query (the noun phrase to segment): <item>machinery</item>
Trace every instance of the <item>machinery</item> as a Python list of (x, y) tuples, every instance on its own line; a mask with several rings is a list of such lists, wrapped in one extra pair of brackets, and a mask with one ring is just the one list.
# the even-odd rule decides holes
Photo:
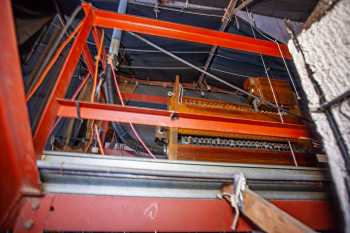
[[(256, 135), (252, 134), (241, 133), (239, 128), (229, 133), (222, 133), (219, 128), (217, 131), (209, 131), (193, 130), (181, 128), (169, 128), (166, 139), (164, 139), (164, 130), (158, 129), (163, 133), (159, 133), (159, 140), (167, 141), (167, 150), (169, 159), (174, 160), (193, 160), (226, 162), (243, 163), (274, 164), (287, 165), (316, 166), (317, 164), (314, 154), (316, 150), (312, 147), (311, 138), (307, 137), (292, 138)], [(224, 116), (228, 118), (233, 118), (247, 120), (256, 120), (270, 122), (279, 122), (282, 120), (283, 124), (295, 124), (304, 125), (303, 117), (299, 109), (295, 95), (291, 90), (287, 82), (279, 80), (272, 80), (272, 86), (276, 93), (272, 94), (271, 89), (266, 78), (251, 78), (247, 79), (244, 85), (246, 92), (257, 94), (262, 100), (273, 101), (275, 95), (280, 107), (288, 111), (288, 114), (271, 109), (257, 103), (229, 103), (224, 101), (201, 98), (197, 98), (184, 95), (183, 88), (179, 82), (179, 77), (177, 77), (171, 97), (169, 100), (168, 109), (173, 112), (197, 114), (204, 116)]]

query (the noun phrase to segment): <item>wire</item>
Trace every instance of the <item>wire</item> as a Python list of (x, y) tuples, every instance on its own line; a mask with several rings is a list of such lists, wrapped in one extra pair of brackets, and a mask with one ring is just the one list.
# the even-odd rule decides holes
[(132, 2), (132, 4), (145, 6), (160, 9), (171, 11), (183, 13), (196, 15), (203, 16), (211, 17), (222, 18), (223, 16), (224, 15), (210, 14), (204, 13), (191, 11), (187, 10), (179, 9), (157, 5), (154, 4), (154, 5), (138, 2)]
[[(160, 70), (192, 70), (192, 68), (190, 67), (172, 66), (170, 67), (164, 66), (160, 66), (156, 67), (152, 66), (135, 66), (121, 65), (118, 67), (128, 69), (143, 69)], [(210, 70), (215, 71), (222, 73), (228, 74), (234, 76), (242, 77), (244, 78), (248, 78), (251, 76), (235, 73), (231, 72), (215, 68), (210, 68)]]
[(233, 89), (243, 93), (248, 96), (250, 96), (254, 98), (258, 98), (257, 97), (246, 91), (222, 79), (214, 75), (195, 65), (179, 57), (164, 49), (148, 40), (139, 35), (132, 32), (127, 32), (130, 34), (142, 41), (143, 41), (148, 44), (166, 54), (171, 57), (200, 72), (202, 72), (213, 79)]
[(42, 63), (41, 63), (37, 73), (36, 73), (34, 78), (33, 79), (35, 83), (38, 79), (43, 70), (46, 68), (50, 60), (60, 43), (62, 39), (68, 30), (70, 26), (73, 22), (76, 17), (80, 11), (81, 10), (81, 6), (79, 5), (74, 11), (64, 27), (62, 29), (60, 33), (54, 42), (52, 46), (49, 50), (47, 55)]
[[(138, 53), (136, 52), (153, 53), (161, 53), (161, 52), (157, 50), (143, 49), (137, 49), (125, 48), (121, 48), (123, 49), (119, 49), (126, 52), (134, 52)], [(202, 51), (198, 50), (200, 51), (172, 51), (170, 52), (177, 54), (175, 53), (182, 54), (206, 54), (210, 52), (208, 51)]]
[(98, 50), (97, 57), (96, 55), (95, 67), (95, 71), (93, 80), (93, 84), (91, 96), (90, 101), (93, 102), (94, 102), (96, 89), (97, 83), (98, 73), (98, 69), (99, 63), (103, 49), (104, 34), (104, 30), (102, 30), (102, 34), (100, 40), (100, 44)]
[[(269, 84), (274, 100), (276, 107), (277, 105), (277, 110), (282, 124), (284, 124), (284, 120), (281, 112), (280, 109), (275, 92), (272, 84), (270, 76), (267, 69), (263, 55), (260, 52), (260, 56)], [(291, 152), (294, 163), (295, 166), (298, 167), (298, 165), (293, 148), (292, 147), (290, 140), (288, 140), (288, 144)], [(256, 39), (256, 35), (253, 27), (252, 22), (249, 21), (252, 33), (255, 39)], [(273, 42), (277, 43), (279, 50), (280, 50), (283, 61), (285, 61), (281, 50), (280, 49), (279, 44), (275, 41)], [(246, 10), (247, 16), (249, 18), (248, 8), (246, 6)], [(290, 74), (289, 71), (288, 69), (288, 74)], [(286, 63), (285, 64), (286, 66)], [(291, 79), (291, 76), (290, 77)]]
[(240, 74), (227, 71), (221, 70), (222, 69), (212, 68), (211, 66), (210, 70), (219, 72), (232, 75), (235, 76), (246, 78), (250, 78), (251, 76)]
[(71, 41), (78, 32), (79, 32), (82, 25), (82, 21), (68, 37), (60, 46), (57, 50), (48, 64), (40, 75), (37, 82), (34, 85), (29, 91), (26, 97), (26, 101), (29, 101), (30, 99), (35, 93), (44, 81), (47, 75), (51, 69), (54, 64), (55, 64), (62, 52), (65, 48)]
[[(86, 84), (90, 74), (88, 72), (85, 77), (82, 81), (80, 85), (78, 87), (73, 94), (72, 98), (69, 100), (75, 100), (78, 96), (81, 90)], [(58, 117), (54, 124), (51, 128), (48, 135), (52, 135), (51, 134), (61, 120), (63, 118), (59, 117)]]
[(96, 138), (96, 139), (98, 143), (99, 148), (102, 155), (105, 155), (101, 140), (99, 130), (97, 124), (95, 124), (94, 127)]
[(255, 20), (251, 12), (250, 11), (250, 16), (248, 14), (248, 9), (246, 8), (247, 13), (247, 17), (250, 18), (252, 22), (249, 21), (249, 23), (253, 29), (254, 30), (260, 34), (262, 36), (268, 40), (274, 42), (277, 46), (281, 55), (282, 59), (284, 64), (290, 80), (292, 84), (294, 90), (296, 94), (298, 100), (302, 99), (301, 98), (296, 87), (294, 80), (291, 74), (285, 59), (283, 55), (283, 53), (277, 40), (259, 29), (255, 24)]
[[(149, 156), (153, 158), (153, 159), (157, 159), (147, 146), (141, 138), (135, 128), (133, 124), (129, 121), (129, 124), (134, 134), (137, 139), (147, 152)], [(117, 81), (115, 72), (113, 66), (112, 61), (109, 61), (109, 65), (110, 65), (114, 81), (116, 90), (122, 106), (125, 106), (125, 104)]]

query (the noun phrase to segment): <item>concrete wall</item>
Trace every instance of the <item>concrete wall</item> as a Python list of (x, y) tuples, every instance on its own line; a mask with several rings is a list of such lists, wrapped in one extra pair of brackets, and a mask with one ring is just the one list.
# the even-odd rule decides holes
[[(315, 89), (315, 85), (320, 87), (326, 102), (331, 100), (350, 89), (350, 0), (340, 0), (324, 12), (323, 16), (311, 24), (308, 29), (299, 34), (296, 38), (299, 44), (289, 40), (289, 47), (294, 59), (298, 72), (300, 76), (302, 85), (308, 99), (312, 117), (316, 124), (317, 128), (323, 139), (324, 146), (327, 153), (332, 176), (334, 181), (344, 216), (344, 220), (346, 232), (350, 232), (350, 225), (349, 184), (346, 177), (350, 174), (345, 170), (349, 168), (339, 148), (340, 138), (336, 138), (326, 114), (322, 113), (312, 112), (317, 109), (322, 101)], [(349, 156), (350, 134), (350, 99), (344, 101), (340, 104), (332, 108), (331, 113), (333, 116), (344, 140)], [(324, 5), (326, 1), (322, 1)]]

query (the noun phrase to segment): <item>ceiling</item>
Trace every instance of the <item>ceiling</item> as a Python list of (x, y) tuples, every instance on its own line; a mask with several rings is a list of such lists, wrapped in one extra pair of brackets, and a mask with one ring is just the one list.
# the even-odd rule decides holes
[[(186, 1), (159, 1), (159, 7), (155, 9), (155, 0), (130, 0), (127, 9), (128, 14), (202, 27), (218, 30), (220, 28), (222, 16), (229, 1), (189, 0), (186, 6)], [(121, 47), (125, 54), (125, 59), (120, 69), (120, 73), (132, 75), (143, 79), (160, 80), (173, 81), (176, 74), (180, 74), (183, 82), (196, 82), (200, 73), (150, 47), (126, 33), (122, 33)], [(306, 20), (318, 0), (305, 1), (301, 0), (254, 0), (248, 7), (249, 12), (253, 12), (257, 27), (262, 23), (261, 16), (265, 20), (264, 24), (271, 27), (264, 30), (264, 26), (260, 26), (260, 30), (255, 31), (258, 38), (265, 39), (261, 31), (267, 31), (270, 36), (280, 39), (284, 29), (283, 18), (288, 18), (297, 24)], [(265, 71), (260, 56), (256, 54), (245, 53), (232, 50), (219, 48), (209, 69), (210, 72), (236, 85), (241, 86), (244, 80), (249, 76), (265, 76)], [(80, 4), (79, 0), (66, 1), (62, 0), (53, 0), (54, 4), (47, 4), (47, 1), (42, 1), (43, 4), (31, 4), (32, 1), (16, 0), (14, 4), (16, 18), (23, 18), (28, 19), (48, 17), (57, 11), (68, 16)], [(210, 46), (149, 36), (145, 36), (149, 40), (198, 66), (203, 67), (209, 55)], [(252, 29), (249, 23), (242, 18), (250, 19), (246, 11), (242, 11), (229, 24), (226, 31), (230, 33), (238, 34), (252, 37)], [(270, 76), (277, 79), (289, 79), (282, 59), (264, 56)], [(112, 11), (116, 11), (119, 2), (115, 0), (89, 0), (95, 7)], [(107, 29), (105, 44), (108, 48), (112, 31)], [(208, 83), (214, 85), (221, 85), (208, 79)], [(205, 7), (211, 10), (198, 10), (198, 4), (201, 8)], [(294, 71), (293, 64), (288, 63), (290, 70)]]

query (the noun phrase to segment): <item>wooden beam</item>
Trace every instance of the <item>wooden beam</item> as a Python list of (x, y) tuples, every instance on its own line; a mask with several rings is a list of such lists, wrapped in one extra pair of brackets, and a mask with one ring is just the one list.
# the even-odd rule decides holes
[[(270, 233), (316, 233), (311, 228), (281, 209), (272, 203), (268, 201), (247, 187), (242, 191), (243, 200), (240, 206), (240, 212), (253, 223), (265, 232)], [(233, 185), (223, 187), (223, 193), (229, 193), (233, 195), (234, 192)], [(230, 198), (226, 196), (223, 197), (230, 202)]]

